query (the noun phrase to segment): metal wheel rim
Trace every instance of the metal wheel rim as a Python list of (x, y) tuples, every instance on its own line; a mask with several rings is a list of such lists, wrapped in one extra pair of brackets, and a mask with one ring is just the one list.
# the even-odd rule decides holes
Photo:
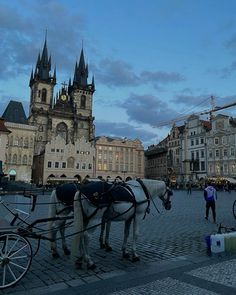
[(12, 233), (8, 233), (0, 235), (0, 290), (14, 285), (21, 280), (28, 270), (31, 264), (32, 260), (32, 249), (31, 245), (27, 239), (17, 234)]
[(232, 206), (234, 218), (236, 219), (236, 199), (233, 204), (233, 208)]

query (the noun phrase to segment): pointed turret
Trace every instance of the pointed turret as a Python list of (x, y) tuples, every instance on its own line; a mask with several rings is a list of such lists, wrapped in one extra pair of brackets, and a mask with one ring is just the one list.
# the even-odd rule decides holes
[(76, 61), (76, 63), (74, 75), (73, 86), (82, 87), (82, 88), (87, 87), (88, 83), (87, 85), (88, 70), (88, 66), (85, 65), (85, 61), (84, 57), (83, 48), (82, 48), (78, 65)]
[[(42, 55), (38, 54), (37, 62), (36, 64), (34, 76), (34, 80), (38, 80), (46, 82), (52, 82), (55, 84), (56, 84), (56, 80), (54, 75), (53, 78), (50, 74), (51, 68), (51, 57), (52, 56), (48, 57), (47, 40), (45, 36), (45, 40), (43, 48)], [(55, 75), (55, 72), (54, 73)]]

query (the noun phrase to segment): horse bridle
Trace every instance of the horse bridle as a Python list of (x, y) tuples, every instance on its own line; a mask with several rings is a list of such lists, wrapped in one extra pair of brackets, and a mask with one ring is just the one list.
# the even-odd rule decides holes
[[(171, 205), (170, 196), (174, 194), (173, 193), (170, 189), (169, 187), (166, 187), (165, 193), (163, 195), (159, 197), (162, 201), (166, 210), (170, 210), (171, 209)], [(167, 193), (167, 198), (165, 199), (164, 197)]]

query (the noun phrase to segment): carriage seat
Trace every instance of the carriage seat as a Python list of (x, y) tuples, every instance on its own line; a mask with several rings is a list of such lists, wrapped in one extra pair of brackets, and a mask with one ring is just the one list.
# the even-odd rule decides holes
[(132, 192), (127, 185), (123, 184), (114, 184), (106, 182), (94, 182), (96, 183), (91, 183), (84, 185), (80, 188), (81, 193), (86, 196), (93, 205), (101, 208), (106, 207), (113, 202), (123, 201), (127, 202), (131, 202), (133, 203), (135, 202), (135, 198)]
[(75, 194), (79, 188), (79, 184), (75, 183), (64, 183), (66, 184), (62, 184), (56, 187), (56, 193), (57, 197), (64, 205), (69, 206), (73, 206), (74, 198)]

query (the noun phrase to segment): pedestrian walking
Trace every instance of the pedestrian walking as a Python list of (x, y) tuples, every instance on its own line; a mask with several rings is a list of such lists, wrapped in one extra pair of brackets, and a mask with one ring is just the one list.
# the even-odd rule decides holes
[(191, 195), (192, 191), (192, 186), (190, 182), (188, 182), (187, 185), (187, 195)]
[(211, 208), (214, 224), (216, 221), (216, 207), (215, 202), (217, 199), (217, 194), (216, 189), (210, 184), (206, 186), (204, 190), (204, 198), (206, 202), (206, 214), (205, 219), (209, 220), (208, 219), (209, 215), (209, 209)]

